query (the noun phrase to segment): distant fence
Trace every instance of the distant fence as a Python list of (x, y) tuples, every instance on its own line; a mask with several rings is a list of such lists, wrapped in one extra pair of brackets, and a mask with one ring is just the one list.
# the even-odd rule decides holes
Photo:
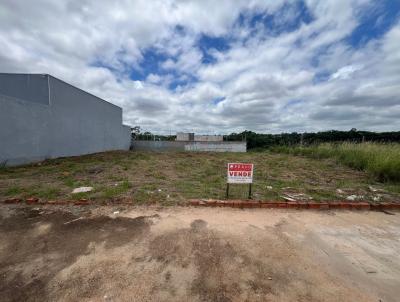
[(247, 148), (246, 146), (246, 142), (229, 142), (225, 141), (219, 142), (207, 142), (185, 141), (136, 141), (135, 139), (132, 143), (132, 150), (145, 151), (187, 151), (210, 152), (246, 152)]

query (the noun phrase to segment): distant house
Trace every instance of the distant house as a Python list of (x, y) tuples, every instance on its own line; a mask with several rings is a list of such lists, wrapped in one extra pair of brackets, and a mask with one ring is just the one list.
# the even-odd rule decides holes
[(221, 135), (196, 135), (193, 133), (178, 132), (176, 136), (176, 141), (188, 141), (207, 142), (222, 142), (223, 140), (223, 136)]
[(176, 135), (176, 141), (194, 141), (194, 133), (188, 133), (182, 132), (178, 132)]
[(129, 150), (131, 134), (131, 128), (122, 124), (122, 109), (97, 97), (47, 74), (20, 74), (0, 73), (0, 164), (15, 165), (51, 158), (79, 155), (111, 150)]
[(202, 142), (218, 142), (223, 141), (223, 136), (221, 135), (195, 135), (194, 138), (195, 141)]

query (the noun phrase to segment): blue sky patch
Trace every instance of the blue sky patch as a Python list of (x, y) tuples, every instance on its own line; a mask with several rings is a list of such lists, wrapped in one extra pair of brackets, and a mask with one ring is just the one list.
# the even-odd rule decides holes
[(373, 5), (364, 10), (360, 11), (358, 18), (359, 18), (359, 24), (347, 39), (347, 42), (354, 47), (359, 47), (364, 45), (372, 39), (378, 39), (384, 35), (400, 17), (400, 1), (396, 0), (383, 0), (372, 3)]
[(140, 68), (132, 68), (130, 75), (131, 80), (138, 80), (142, 81), (146, 79), (149, 74), (153, 74), (164, 75), (168, 73), (164, 70), (162, 70), (161, 66), (162, 62), (167, 61), (168, 57), (160, 52), (153, 48), (150, 48), (145, 50), (142, 54), (143, 58), (139, 63)]
[(215, 105), (216, 105), (225, 100), (225, 97), (218, 97), (216, 98), (215, 98), (212, 100), (212, 104)]
[(202, 63), (207, 64), (211, 64), (216, 62), (216, 59), (210, 54), (210, 50), (214, 49), (218, 51), (223, 52), (227, 51), (230, 49), (229, 40), (227, 37), (212, 37), (204, 34), (203, 33), (198, 41), (198, 45), (203, 55)]
[(294, 31), (299, 28), (303, 24), (308, 24), (312, 22), (314, 18), (304, 2), (305, 1), (297, 1), (292, 3), (286, 2), (273, 14), (267, 12), (263, 12), (254, 14), (240, 14), (240, 15), (237, 21), (238, 26), (248, 26), (251, 30), (251, 35), (257, 34), (260, 30), (264, 30), (267, 35), (274, 36)]
[(287, 109), (294, 106), (299, 105), (304, 103), (304, 100), (298, 99), (292, 99), (287, 102), (283, 108), (283, 109)]
[(316, 84), (327, 81), (330, 79), (331, 73), (330, 73), (327, 71), (320, 71), (315, 74), (313, 78), (313, 84)]
[(175, 90), (179, 87), (183, 87), (194, 84), (194, 83), (198, 82), (198, 80), (195, 76), (191, 75), (187, 75), (187, 74), (179, 76), (175, 71), (172, 71), (173, 79), (169, 84), (168, 87), (171, 90)]

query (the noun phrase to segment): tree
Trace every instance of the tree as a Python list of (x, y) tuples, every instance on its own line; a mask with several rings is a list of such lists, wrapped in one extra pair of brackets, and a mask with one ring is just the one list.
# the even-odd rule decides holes
[(136, 135), (137, 135), (141, 133), (141, 129), (140, 126), (136, 126), (131, 128), (131, 132)]

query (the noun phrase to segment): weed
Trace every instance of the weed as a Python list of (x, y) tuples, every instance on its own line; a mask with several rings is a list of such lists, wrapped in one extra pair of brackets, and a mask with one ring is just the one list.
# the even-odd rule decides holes
[(85, 199), (90, 199), (93, 195), (95, 193), (91, 192), (83, 192), (79, 193), (71, 194), (71, 196), (74, 200)]
[(53, 187), (45, 187), (39, 186), (41, 187), (33, 187), (29, 188), (26, 190), (24, 190), (24, 196), (27, 197), (35, 197), (48, 200), (56, 198), (60, 195), (61, 192), (60, 189)]
[(2, 171), (6, 170), (7, 164), (8, 161), (6, 160), (2, 161), (0, 163), (0, 171), (1, 171), (4, 170)]
[(24, 191), (24, 189), (20, 187), (16, 186), (11, 186), (13, 187), (9, 187), (4, 193), (5, 196), (17, 196), (23, 193)]
[(71, 177), (65, 177), (63, 180), (64, 185), (70, 188), (76, 187), (75, 186), (75, 182), (73, 178)]
[(365, 171), (379, 181), (391, 181), (400, 182), (400, 144), (389, 144), (367, 143), (358, 144), (346, 143), (340, 144), (327, 144), (315, 145), (307, 147), (290, 147), (284, 146), (272, 148), (274, 151), (284, 153), (296, 155), (301, 155), (317, 159), (332, 158), (336, 159), (340, 163), (342, 163), (352, 168)]
[(129, 182), (125, 180), (125, 181), (122, 182), (113, 186), (105, 188), (101, 195), (103, 198), (108, 199), (114, 198), (128, 191), (132, 186)]

